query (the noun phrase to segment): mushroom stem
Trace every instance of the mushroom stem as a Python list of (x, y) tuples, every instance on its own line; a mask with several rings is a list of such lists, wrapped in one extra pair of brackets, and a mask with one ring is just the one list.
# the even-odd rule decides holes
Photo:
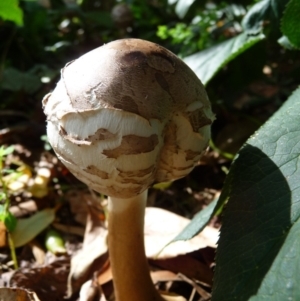
[(145, 255), (144, 238), (144, 216), (147, 197), (147, 190), (133, 198), (124, 199), (109, 197), (108, 209), (109, 213), (109, 252), (115, 291), (116, 301), (162, 301), (164, 300), (155, 289), (150, 276), (147, 260)]

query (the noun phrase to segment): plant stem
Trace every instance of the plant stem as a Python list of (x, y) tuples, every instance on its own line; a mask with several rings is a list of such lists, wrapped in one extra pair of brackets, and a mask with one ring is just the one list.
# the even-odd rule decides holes
[(19, 269), (18, 268), (18, 263), (16, 255), (14, 243), (11, 236), (9, 232), (7, 230), (8, 237), (8, 241), (11, 253), (11, 255), (14, 265), (15, 270)]
[(164, 300), (156, 290), (152, 282), (147, 261), (145, 254), (144, 241), (144, 218), (147, 195), (147, 190), (141, 194), (133, 198), (127, 199), (109, 198), (108, 210), (109, 216), (109, 252), (115, 290), (116, 301), (162, 301)]

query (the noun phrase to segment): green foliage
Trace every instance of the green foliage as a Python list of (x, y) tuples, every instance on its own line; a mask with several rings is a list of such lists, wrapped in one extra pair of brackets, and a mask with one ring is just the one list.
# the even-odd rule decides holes
[[(176, 22), (176, 24), (162, 25), (158, 26), (157, 36), (163, 40), (166, 40), (175, 46), (176, 51), (180, 56), (184, 57), (200, 50), (208, 48), (226, 39), (227, 35), (231, 36), (231, 32), (227, 32), (228, 28), (234, 26), (237, 30), (241, 28), (240, 21), (242, 15), (246, 12), (243, 6), (236, 4), (228, 4), (224, 2), (217, 4), (209, 2), (192, 18), (188, 24), (185, 22)], [(190, 8), (190, 1), (178, 1), (176, 8), (177, 9), (178, 5), (183, 6), (187, 9)]]
[(6, 182), (3, 176), (8, 173), (13, 174), (17, 177), (19, 176), (19, 173), (6, 169), (3, 164), (5, 157), (12, 153), (15, 149), (11, 146), (6, 148), (2, 145), (0, 148), (0, 202), (3, 202), (0, 205), (0, 221), (4, 223), (7, 231), (8, 240), (12, 259), (14, 263), (14, 266), (17, 270), (18, 266), (15, 251), (15, 247), (13, 242), (11, 238), (11, 234), (15, 229), (17, 225), (17, 220), (9, 210), (10, 204), (9, 190)]
[(288, 3), (288, 0), (261, 0), (252, 6), (252, 7), (244, 18), (242, 23), (244, 30), (253, 34), (256, 34), (267, 28), (269, 32), (270, 31), (279, 31), (279, 26), (281, 17), (286, 4)]
[(21, 9), (19, 7), (19, 1), (17, 0), (1, 0), (0, 3), (0, 17), (5, 20), (9, 20), (13, 22), (18, 25), (23, 25), (23, 13)]
[(288, 4), (285, 11), (283, 16), (282, 21), (281, 29), (283, 33), (295, 47), (300, 48), (300, 28), (299, 24), (300, 8), (300, 2), (296, 0), (291, 0)]
[(298, 169), (299, 163), (299, 157), (300, 89), (298, 88), (277, 113), (251, 137), (240, 151), (230, 170), (230, 191), (223, 192), (229, 200), (225, 210), (221, 235), (217, 255), (214, 293), (213, 300), (250, 300), (280, 300), (298, 300), (300, 292), (297, 284), (300, 280), (298, 271), (300, 258), (297, 254), (298, 246), (297, 230), (299, 232), (299, 183), (300, 173)]
[(35, 92), (41, 87), (42, 83), (39, 77), (31, 73), (30, 71), (26, 72), (22, 72), (14, 68), (8, 68), (4, 70), (2, 77), (1, 88), (5, 90), (12, 91), (19, 91), (23, 90), (29, 94), (31, 94)]
[(190, 8), (190, 6), (196, 1), (194, 0), (178, 0), (175, 10), (177, 14), (180, 18), (183, 18), (186, 14)]
[[(6, 222), (5, 221), (6, 216), (9, 220), (9, 215), (8, 210), (10, 203), (9, 195), (8, 190), (7, 184), (4, 178), (4, 175), (8, 173), (15, 172), (9, 170), (5, 168), (3, 162), (6, 156), (12, 153), (14, 149), (12, 146), (6, 148), (2, 145), (0, 148), (0, 189), (1, 187), (0, 194), (0, 201), (2, 201), (4, 205), (5, 206), (1, 207), (1, 211), (0, 215), (2, 216), (2, 221)], [(17, 172), (16, 174), (16, 178), (18, 176)]]
[(219, 209), (217, 205), (217, 199), (216, 199), (210, 203), (206, 208), (202, 210), (197, 214), (194, 217), (187, 227), (174, 238), (169, 244), (176, 241), (184, 240), (188, 240), (200, 233), (217, 211)]
[[(5, 225), (5, 226), (9, 232), (11, 232), (15, 230), (17, 224), (17, 220), (13, 214), (9, 211), (7, 211), (4, 205), (0, 205), (0, 221), (2, 221)], [(5, 197), (4, 193), (3, 196)]]
[(53, 229), (49, 229), (46, 233), (45, 241), (45, 245), (47, 249), (48, 250), (54, 254), (58, 254), (57, 255), (61, 254), (65, 254), (66, 252), (65, 244), (63, 239), (60, 234), (60, 233)]
[(256, 36), (250, 36), (245, 33), (241, 33), (241, 34), (217, 45), (200, 52), (187, 57), (184, 60), (203, 82), (203, 84), (207, 84), (217, 72), (229, 62), (261, 40), (264, 39), (264, 35), (260, 34)]
[(11, 236), (14, 243), (15, 247), (19, 247), (24, 245), (31, 241), (34, 238), (44, 230), (54, 221), (56, 209), (44, 209), (27, 218), (19, 219), (15, 229), (12, 233)]
[[(297, 252), (299, 248), (297, 233), (299, 233), (299, 181), (300, 175), (298, 170), (299, 159), (300, 89), (299, 87), (279, 110), (247, 141), (238, 153), (227, 176), (220, 199), (212, 203), (204, 210), (195, 216), (191, 222), (173, 241), (190, 239), (202, 230), (209, 220), (226, 204), (223, 214), (223, 220), (217, 254), (215, 278), (213, 290), (213, 300), (299, 300), (300, 291), (297, 285), (299, 281), (299, 267), (300, 257)], [(261, 41), (266, 45), (278, 48), (277, 41), (287, 49), (299, 48), (299, 27), (296, 19), (299, 15), (299, 2), (291, 0), (283, 14), (287, 1), (262, 0), (254, 4), (241, 21), (243, 31), (232, 38), (220, 43), (214, 44), (204, 50), (186, 57), (185, 61), (206, 85), (231, 62), (237, 61), (240, 55), (246, 51), (251, 52), (254, 45)], [(173, 32), (165, 26), (160, 28), (158, 33), (161, 38), (172, 38), (171, 43), (184, 45), (185, 40), (194, 41), (195, 37), (188, 34), (188, 27), (182, 23)], [(188, 13), (187, 5), (179, 16), (184, 17)], [(279, 39), (283, 32), (284, 37)]]

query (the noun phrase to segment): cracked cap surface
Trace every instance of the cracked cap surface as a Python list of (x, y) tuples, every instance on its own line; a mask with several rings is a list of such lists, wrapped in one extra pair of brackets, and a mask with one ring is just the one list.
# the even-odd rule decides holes
[(114, 41), (98, 48), (69, 63), (61, 72), (61, 79), (52, 93), (45, 96), (43, 100), (44, 109), (48, 122), (47, 130), (49, 141), (58, 156), (75, 176), (97, 191), (113, 197), (128, 198), (141, 193), (154, 183), (173, 180), (183, 177), (194, 168), (208, 144), (210, 136), (210, 125), (214, 118), (206, 92), (201, 82), (189, 67), (170, 51), (154, 43), (136, 39), (126, 39)]

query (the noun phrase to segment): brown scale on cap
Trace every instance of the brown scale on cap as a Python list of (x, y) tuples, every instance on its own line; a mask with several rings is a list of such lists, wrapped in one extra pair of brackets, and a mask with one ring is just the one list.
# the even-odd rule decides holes
[(126, 135), (128, 136), (123, 136), (120, 146), (111, 150), (105, 150), (104, 149), (103, 154), (109, 158), (117, 158), (122, 155), (125, 155), (145, 153), (153, 151), (154, 149), (158, 144), (158, 139), (157, 135), (152, 135), (148, 137), (143, 137), (132, 135)]

